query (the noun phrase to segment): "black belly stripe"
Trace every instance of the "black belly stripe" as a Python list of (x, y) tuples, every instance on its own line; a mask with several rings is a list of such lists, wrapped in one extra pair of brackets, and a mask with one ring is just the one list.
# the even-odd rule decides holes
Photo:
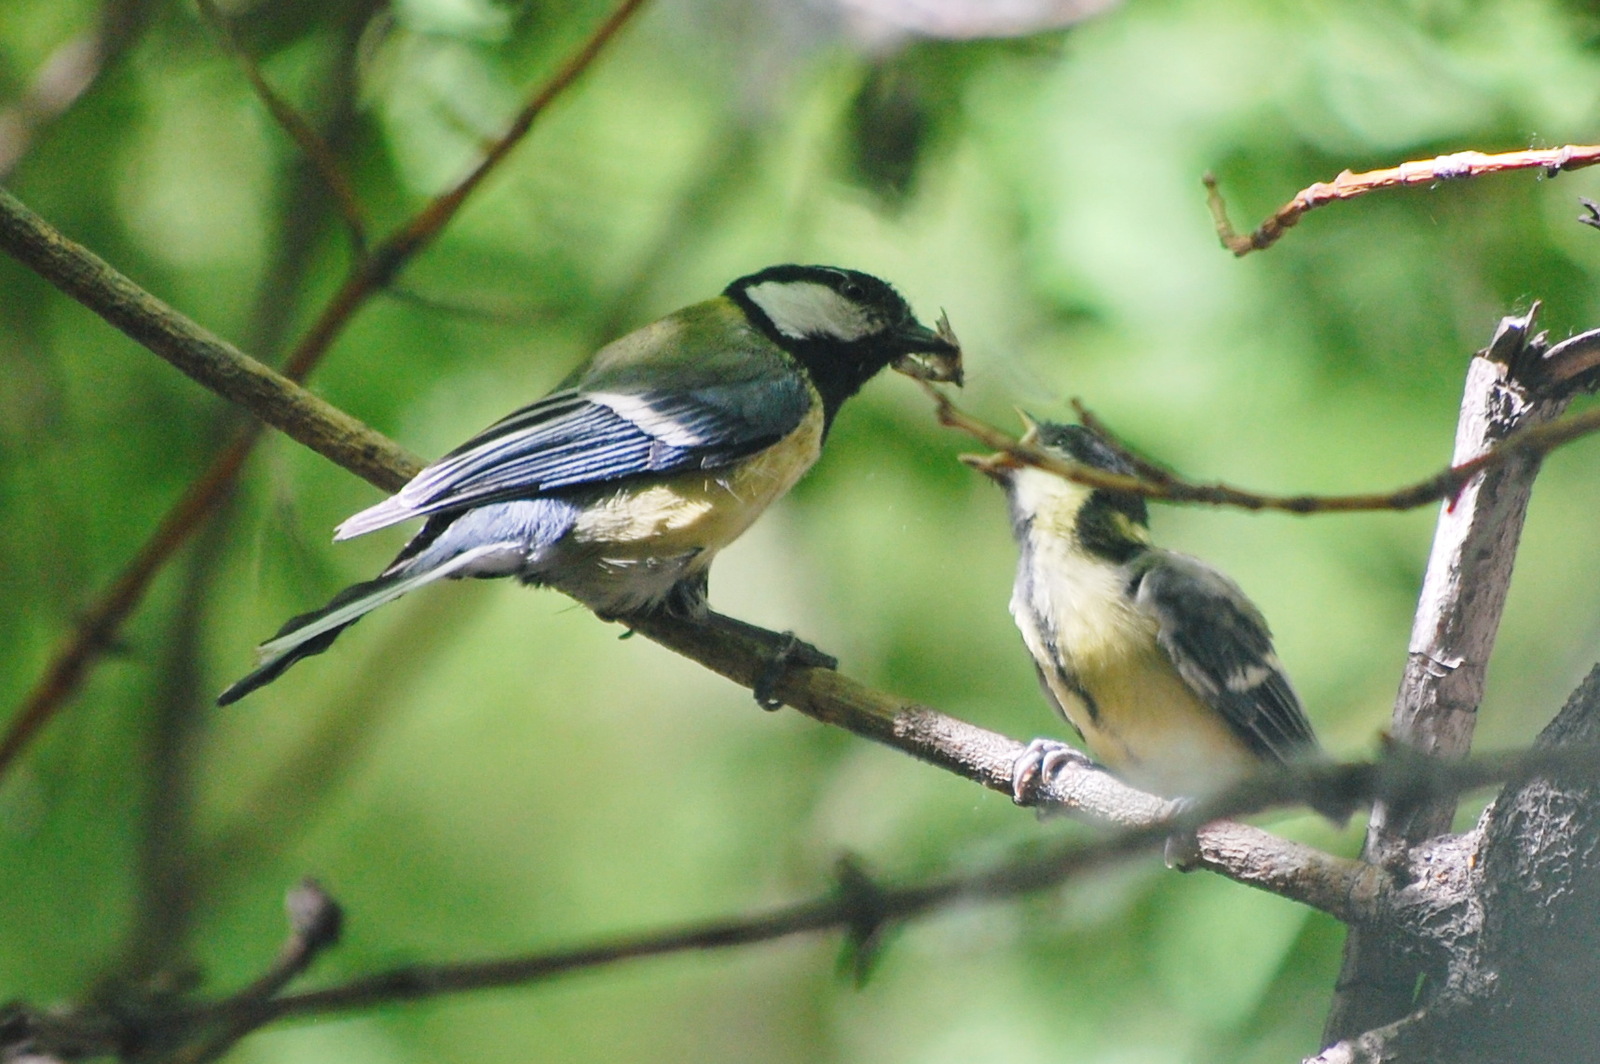
[(1062, 687), (1077, 696), (1083, 703), (1087, 711), (1091, 722), (1098, 724), (1100, 719), (1098, 704), (1088, 691), (1079, 683), (1074, 673), (1066, 666), (1056, 640), (1053, 628), (1045, 622), (1045, 618), (1035, 615), (1035, 624), (1045, 643), (1050, 659), (1051, 670)]
[(1071, 673), (1059, 662), (1059, 658), (1053, 654), (1055, 658), (1055, 668), (1058, 678), (1067, 689), (1071, 691), (1084, 703), (1090, 719), (1094, 723), (1098, 725), (1100, 721), (1100, 711), (1097, 703), (1088, 690), (1078, 683), (1075, 676)]
[(1055, 708), (1059, 717), (1068, 724), (1081, 741), (1086, 741), (1082, 730), (1066, 711), (1058, 691), (1053, 687), (1039, 662), (1035, 660), (1036, 677), (1046, 700)]

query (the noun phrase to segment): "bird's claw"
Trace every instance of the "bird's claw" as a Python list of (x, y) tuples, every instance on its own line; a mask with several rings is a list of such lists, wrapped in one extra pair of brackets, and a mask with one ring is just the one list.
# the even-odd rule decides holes
[(792, 667), (836, 669), (838, 665), (837, 658), (800, 639), (792, 630), (781, 633), (781, 640), (752, 687), (752, 692), (757, 703), (764, 710), (773, 711), (782, 707), (783, 701), (775, 697), (775, 689)]
[(1047, 790), (1052, 781), (1069, 765), (1093, 766), (1092, 759), (1073, 747), (1057, 740), (1042, 737), (1033, 739), (1016, 758), (1012, 767), (1012, 794), (1015, 805), (1032, 806), (1039, 803), (1043, 791)]

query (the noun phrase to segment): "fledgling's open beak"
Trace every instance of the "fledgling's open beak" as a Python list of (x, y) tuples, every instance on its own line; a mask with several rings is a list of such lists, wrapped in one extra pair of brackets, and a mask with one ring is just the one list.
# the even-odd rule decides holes
[[(989, 455), (961, 454), (957, 459), (1001, 484), (1008, 484), (1016, 470), (1023, 468), (1025, 464), (1009, 452), (999, 452)], [(1038, 422), (1023, 409), (1015, 408), (1026, 429), (1018, 441), (1024, 445), (1033, 446), (1038, 442)]]
[(1024, 465), (1008, 452), (999, 452), (991, 455), (960, 454), (958, 460), (998, 482), (1002, 484), (1009, 483), (1014, 472)]
[(914, 378), (933, 382), (952, 383), (960, 388), (964, 378), (961, 347), (949, 324), (947, 316), (942, 312), (935, 331), (914, 320), (896, 329), (889, 340), (902, 353), (891, 364), (891, 368)]

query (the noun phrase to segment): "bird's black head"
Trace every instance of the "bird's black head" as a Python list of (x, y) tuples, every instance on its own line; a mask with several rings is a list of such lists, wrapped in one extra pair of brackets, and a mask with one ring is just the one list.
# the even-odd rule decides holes
[(841, 404), (880, 370), (888, 366), (922, 379), (961, 383), (961, 355), (959, 345), (944, 323), (937, 332), (919, 323), (906, 301), (891, 285), (871, 275), (847, 269), (821, 266), (778, 265), (736, 280), (724, 292), (741, 306), (754, 325), (803, 363), (822, 397), (829, 422)]
[[(1005, 486), (1019, 537), (1043, 512), (1060, 528), (1070, 523), (1077, 542), (1092, 554), (1122, 563), (1148, 547), (1148, 511), (1143, 495), (1085, 486), (1031, 466), (1007, 450), (988, 456), (964, 455), (961, 460)], [(1040, 448), (1060, 458), (1111, 473), (1133, 476), (1138, 471), (1128, 458), (1091, 429), (1080, 425), (1041, 422), (1022, 414), (1026, 430), (1019, 442)]]
[[(1053, 453), (1090, 467), (1121, 475), (1136, 476), (1138, 470), (1124, 454), (1111, 446), (1097, 433), (1082, 425), (1031, 421), (1023, 441), (1034, 443)], [(1148, 526), (1148, 511), (1144, 497), (1137, 494), (1097, 488), (1085, 510), (1098, 508), (1119, 511), (1139, 526)]]
[(1082, 425), (1029, 420), (1027, 433), (1037, 445), (1083, 465), (1121, 475), (1136, 476), (1137, 470), (1127, 457), (1112, 447), (1097, 433)]

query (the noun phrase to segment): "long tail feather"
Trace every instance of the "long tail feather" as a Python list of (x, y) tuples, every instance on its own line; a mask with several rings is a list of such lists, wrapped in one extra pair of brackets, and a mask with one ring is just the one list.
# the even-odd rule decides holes
[(342, 631), (373, 610), (394, 600), (416, 588), (459, 572), (484, 555), (501, 548), (501, 544), (489, 544), (460, 553), (435, 567), (414, 571), (401, 570), (353, 585), (340, 592), (324, 608), (290, 618), (273, 638), (258, 648), (259, 663), (256, 668), (223, 691), (217, 700), (217, 705), (228, 705), (276, 679), (299, 660), (324, 652)]

